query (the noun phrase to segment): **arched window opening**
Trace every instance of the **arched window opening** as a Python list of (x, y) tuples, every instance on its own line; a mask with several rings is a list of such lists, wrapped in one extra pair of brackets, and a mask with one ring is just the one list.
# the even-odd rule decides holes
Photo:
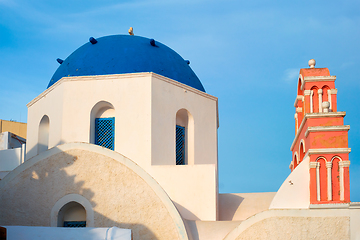
[(325, 101), (329, 102), (330, 106), (329, 107), (329, 111), (331, 111), (332, 107), (331, 92), (330, 86), (329, 88), (327, 85), (324, 85), (322, 88), (322, 102), (326, 102)]
[(90, 136), (90, 142), (100, 146), (105, 147), (109, 149), (114, 150), (115, 146), (115, 112), (114, 108), (109, 102), (101, 101), (95, 105), (91, 111)]
[(193, 162), (194, 142), (194, 127), (192, 115), (185, 109), (180, 109), (176, 115), (175, 140), (176, 146), (175, 144), (176, 154), (175, 152), (176, 160), (176, 165), (185, 165)]
[(313, 113), (318, 113), (319, 111), (319, 101), (318, 88), (315, 86), (314, 85), (311, 89), (310, 96), (311, 96), (310, 101), (311, 99), (310, 108), (310, 112)]
[(41, 120), (39, 125), (38, 142), (38, 154), (47, 150), (48, 150), (49, 142), (49, 117), (46, 115), (44, 115)]
[(339, 164), (340, 160), (338, 157), (334, 157), (332, 161), (332, 168), (331, 172), (332, 184), (332, 200), (335, 201), (340, 201), (341, 192), (340, 183), (340, 168)]
[(295, 169), (298, 165), (298, 158), (296, 153), (295, 153), (293, 161), (293, 169)]
[(326, 85), (325, 84), (322, 88), (322, 93), (323, 91), (322, 95), (322, 99), (323, 103), (325, 101), (329, 101), (329, 92), (330, 88)]
[(321, 157), (320, 157), (316, 160), (318, 164), (316, 169), (317, 187), (317, 197), (318, 201), (327, 201), (327, 171), (326, 162), (325, 158)]
[(72, 201), (64, 205), (60, 210), (58, 214), (58, 227), (72, 227), (70, 228), (86, 227), (86, 211), (84, 207), (80, 204), (77, 202)]
[(301, 142), (300, 145), (299, 154), (300, 152), (300, 157), (299, 162), (302, 162), (305, 154), (305, 151), (303, 142)]

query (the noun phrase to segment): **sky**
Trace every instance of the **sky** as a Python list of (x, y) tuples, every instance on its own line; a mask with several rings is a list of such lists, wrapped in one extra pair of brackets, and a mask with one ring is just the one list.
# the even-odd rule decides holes
[(45, 90), (58, 65), (56, 58), (64, 59), (79, 47), (87, 42), (89, 38), (118, 34), (128, 34), (129, 27), (134, 27), (134, 34), (154, 39), (172, 48), (184, 58), (190, 60), (190, 65), (201, 81), (207, 93), (218, 97), (220, 124), (218, 131), (219, 189), (220, 193), (275, 192), (290, 173), (289, 167), (292, 157), (290, 147), (294, 138), (294, 104), (300, 68), (307, 68), (309, 59), (316, 59), (316, 67), (328, 67), (331, 75), (337, 76), (336, 85), (338, 92), (338, 111), (346, 111), (345, 124), (350, 126), (349, 137), (350, 157), (350, 184), (352, 201), (360, 201), (360, 109), (357, 103), (360, 90), (360, 81), (358, 71), (360, 64), (360, 1), (281, 1), (257, 0), (251, 1), (229, 0), (193, 0), (95, 1), (0, 0), (0, 119), (27, 122), (26, 104)]

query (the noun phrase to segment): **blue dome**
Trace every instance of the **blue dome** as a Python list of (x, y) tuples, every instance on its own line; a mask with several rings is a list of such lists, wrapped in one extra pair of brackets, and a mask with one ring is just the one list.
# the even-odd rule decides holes
[(50, 81), (48, 87), (49, 87), (63, 77), (72, 76), (106, 75), (111, 74), (118, 74), (144, 72), (153, 72), (164, 76), (205, 92), (201, 82), (184, 59), (172, 49), (160, 43), (143, 37), (126, 35), (115, 35), (111, 36), (107, 36), (96, 39), (95, 44), (89, 42), (80, 47), (69, 56), (63, 62), (59, 59), (58, 61), (62, 63), (56, 71)]

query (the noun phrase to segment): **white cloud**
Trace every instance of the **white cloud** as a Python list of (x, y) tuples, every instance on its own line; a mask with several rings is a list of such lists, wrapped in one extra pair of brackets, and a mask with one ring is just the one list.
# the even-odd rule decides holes
[(351, 67), (356, 63), (352, 62), (345, 62), (341, 64), (340, 67), (342, 69), (346, 69)]
[(299, 74), (299, 69), (297, 68), (289, 68), (284, 71), (284, 81), (288, 83), (296, 82)]

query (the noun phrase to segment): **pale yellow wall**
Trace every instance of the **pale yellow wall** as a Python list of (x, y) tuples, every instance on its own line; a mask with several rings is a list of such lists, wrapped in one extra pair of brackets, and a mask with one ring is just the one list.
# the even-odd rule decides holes
[[(126, 74), (99, 76), (68, 77), (60, 80), (28, 104), (29, 111), (28, 116), (28, 136), (27, 159), (37, 154), (37, 147), (39, 123), (44, 114), (48, 115), (50, 120), (49, 143), (50, 148), (62, 143), (79, 142), (91, 142), (90, 134), (91, 124), (91, 111), (98, 102), (107, 102), (112, 105), (115, 119), (115, 151), (116, 151), (131, 159), (152, 175), (167, 192), (174, 202), (181, 206), (180, 211), (186, 218), (192, 216), (191, 220), (216, 220), (217, 188), (217, 98), (170, 79), (151, 73), (137, 73), (135, 74)], [(152, 168), (161, 165), (175, 166), (175, 124), (176, 112), (182, 108), (186, 108), (192, 115), (194, 119), (194, 158), (189, 165), (197, 164), (201, 165), (212, 164), (212, 166), (196, 167), (198, 172), (177, 170), (177, 167), (169, 171), (165, 168), (152, 170)], [(197, 192), (200, 197), (194, 198), (190, 202), (188, 196)]]
[[(343, 205), (333, 205), (325, 206), (321, 209), (295, 209), (273, 210), (269, 210), (261, 212), (243, 221), (226, 236), (223, 240), (262, 239), (326, 239), (358, 239), (355, 231), (354, 232), (349, 228), (359, 228), (358, 222), (352, 220), (351, 212), (355, 210), (347, 208)], [(349, 224), (353, 222), (352, 226)]]
[(90, 202), (94, 212), (94, 227), (108, 227), (131, 228), (133, 239), (187, 239), (187, 235), (180, 216), (166, 195), (156, 182), (140, 168), (130, 160), (123, 157), (119, 154), (94, 145), (84, 144), (76, 144), (73, 148), (71, 144), (59, 146), (59, 149), (52, 149), (37, 156), (27, 161), (4, 178), (0, 183), (0, 225), (46, 226), (50, 226), (50, 219), (51, 211), (58, 200), (69, 194), (79, 194)]
[(45, 91), (38, 97), (39, 99), (28, 104), (29, 111), (28, 115), (29, 133), (35, 136), (30, 139), (27, 158), (34, 156), (36, 152), (31, 150), (37, 144), (38, 124), (44, 114), (48, 114), (50, 121), (50, 134), (49, 147), (68, 142), (90, 142), (91, 111), (96, 104), (102, 101), (108, 102), (114, 107), (115, 119), (115, 150), (132, 159), (140, 165), (145, 168), (150, 165), (151, 148), (151, 119), (150, 94), (151, 74), (131, 74), (115, 75), (74, 77), (64, 78)]
[(290, 239), (297, 240), (309, 239), (326, 240), (345, 240), (350, 238), (349, 223), (350, 225), (349, 217), (274, 217), (265, 219), (253, 225), (240, 234), (235, 240), (261, 240), (265, 239), (272, 240), (286, 240)]
[[(324, 205), (322, 209), (303, 210), (297, 209), (275, 210), (267, 210), (259, 213), (245, 220), (241, 221), (185, 221), (192, 234), (192, 240), (199, 240), (203, 239), (210, 240), (217, 240), (221, 239), (228, 240), (248, 240), (257, 239), (261, 240), (266, 239), (274, 240), (281, 239), (285, 240), (290, 239), (300, 240), (307, 239), (321, 239), (326, 240), (330, 239), (355, 240), (360, 239), (359, 223), (359, 203), (354, 203), (347, 206), (343, 204), (339, 205)], [(335, 207), (339, 207), (337, 210)]]
[(350, 203), (350, 231), (351, 239), (353, 240), (357, 239), (356, 240), (360, 239), (360, 203), (358, 202), (352, 202), (354, 203)]
[(217, 164), (217, 98), (199, 91), (195, 89), (191, 90), (183, 84), (178, 86), (168, 83), (167, 79), (155, 74), (152, 83), (152, 164), (156, 165), (160, 164), (175, 165), (175, 136), (176, 114), (180, 109), (186, 109), (192, 116), (194, 123), (194, 158), (189, 164)]
[(272, 201), (269, 208), (272, 209), (305, 209), (309, 208), (310, 202), (310, 180), (309, 167), (310, 157), (308, 156), (293, 170), (285, 180), (277, 192)]
[(217, 164), (217, 98), (170, 79), (151, 73), (140, 73), (136, 74), (123, 74), (117, 75), (73, 77), (63, 78), (28, 104), (29, 111), (28, 116), (29, 136), (27, 153), (29, 158), (36, 155), (36, 146), (38, 138), (38, 126), (42, 117), (46, 114), (50, 120), (49, 148), (65, 142), (90, 142), (90, 112), (98, 102), (104, 101), (110, 103), (114, 107), (115, 121), (115, 150), (132, 159), (145, 169), (153, 165), (163, 164), (168, 165), (175, 165), (175, 120), (177, 111), (184, 108), (190, 112), (194, 119), (194, 159), (191, 164)]
[(179, 211), (183, 218), (190, 220), (216, 221), (216, 215), (217, 203), (216, 199), (217, 191), (216, 192), (217, 182), (216, 170), (214, 164), (210, 165), (202, 164), (201, 165), (163, 166), (154, 166), (149, 169), (149, 174), (154, 177), (157, 182), (161, 185), (172, 200)]
[(61, 85), (54, 84), (57, 88), (52, 88), (47, 90), (41, 94), (29, 103), (27, 104), (28, 110), (28, 117), (27, 124), (28, 122), (27, 133), (26, 158), (26, 160), (38, 154), (38, 147), (39, 125), (42, 118), (46, 114), (49, 118), (49, 142), (48, 147), (51, 148), (55, 146), (63, 143), (61, 133), (62, 129), (63, 115), (63, 105), (64, 99), (63, 92), (64, 86), (60, 84)]
[[(151, 115), (151, 162), (153, 167), (147, 171), (156, 179), (169, 195), (176, 205), (182, 215), (185, 219), (196, 220), (203, 220), (212, 221), (216, 220), (217, 196), (217, 98), (169, 79), (155, 74), (152, 78)], [(176, 113), (181, 109), (186, 109), (191, 116), (194, 123), (194, 142), (187, 144), (194, 146), (190, 149), (187, 149), (186, 155), (192, 154), (187, 166), (175, 166), (175, 137)], [(191, 154), (187, 151), (192, 150)]]
[[(95, 104), (101, 101), (105, 101), (113, 105), (114, 109), (115, 125), (115, 150), (132, 159), (140, 165), (145, 168), (150, 165), (150, 138), (151, 134), (150, 105), (150, 74), (146, 75), (137, 75), (132, 78), (122, 76), (118, 77), (107, 76), (106, 78), (99, 76), (94, 79), (87, 81), (74, 81), (64, 82), (64, 106), (62, 136), (63, 142), (89, 142), (90, 120), (90, 113)], [(82, 88), (82, 91), (77, 90)]]
[(9, 121), (0, 119), (0, 133), (5, 132), (10, 132), (23, 138), (26, 139), (27, 133), (26, 135), (27, 129), (27, 123)]
[(224, 239), (225, 236), (232, 230), (240, 224), (240, 222), (238, 221), (186, 221), (186, 223), (191, 231), (192, 235), (192, 240), (219, 240)]
[(268, 210), (271, 202), (277, 192), (266, 192), (264, 193), (239, 193), (223, 194), (219, 194), (219, 220), (224, 221), (235, 221), (244, 220), (251, 216), (263, 211)]

